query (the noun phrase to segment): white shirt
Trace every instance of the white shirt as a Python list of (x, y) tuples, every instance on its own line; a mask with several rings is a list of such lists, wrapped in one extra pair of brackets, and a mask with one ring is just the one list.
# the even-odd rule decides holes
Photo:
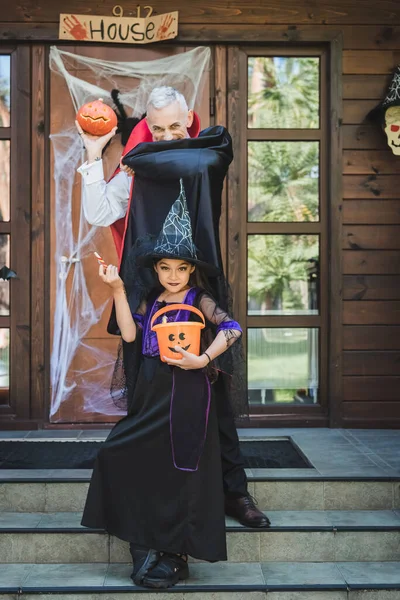
[(85, 217), (89, 223), (93, 225), (106, 227), (125, 216), (128, 206), (132, 178), (123, 171), (121, 171), (107, 184), (104, 178), (104, 173), (102, 160), (98, 160), (88, 164), (87, 161), (76, 170), (81, 174), (84, 183), (83, 196), (83, 210)]

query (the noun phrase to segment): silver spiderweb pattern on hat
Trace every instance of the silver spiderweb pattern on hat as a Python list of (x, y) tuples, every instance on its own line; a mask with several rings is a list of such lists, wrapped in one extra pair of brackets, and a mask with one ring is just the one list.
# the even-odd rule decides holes
[(382, 104), (384, 106), (388, 104), (391, 104), (395, 102), (400, 102), (400, 69), (398, 66), (396, 71), (391, 82), (387, 95)]
[(190, 216), (188, 211), (185, 192), (182, 179), (180, 179), (180, 193), (177, 199), (172, 206), (166, 218), (161, 232), (154, 247), (154, 253), (158, 255), (164, 254), (168, 255), (185, 256), (189, 257), (193, 259), (198, 259), (192, 237), (192, 230)]

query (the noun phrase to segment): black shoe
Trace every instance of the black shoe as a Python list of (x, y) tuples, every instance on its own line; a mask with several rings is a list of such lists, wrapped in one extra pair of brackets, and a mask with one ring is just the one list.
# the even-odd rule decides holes
[(165, 553), (161, 557), (157, 565), (146, 574), (141, 585), (152, 588), (167, 588), (176, 585), (179, 580), (183, 580), (189, 578), (189, 570), (186, 555), (180, 555)]
[(240, 522), (243, 526), (254, 528), (269, 527), (271, 523), (267, 516), (256, 507), (256, 502), (251, 495), (235, 498), (226, 495), (225, 502), (225, 514), (234, 518)]
[(160, 552), (153, 549), (149, 549), (139, 546), (130, 543), (130, 550), (133, 562), (133, 571), (130, 577), (137, 586), (144, 585), (143, 580), (148, 571), (157, 565), (161, 557)]

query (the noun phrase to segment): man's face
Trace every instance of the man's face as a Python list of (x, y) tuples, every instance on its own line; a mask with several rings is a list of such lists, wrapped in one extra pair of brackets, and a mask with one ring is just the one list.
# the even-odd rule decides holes
[(161, 109), (157, 109), (152, 106), (148, 108), (146, 120), (154, 141), (164, 141), (181, 139), (189, 137), (188, 129), (191, 125), (193, 121), (193, 110), (185, 111), (177, 101)]

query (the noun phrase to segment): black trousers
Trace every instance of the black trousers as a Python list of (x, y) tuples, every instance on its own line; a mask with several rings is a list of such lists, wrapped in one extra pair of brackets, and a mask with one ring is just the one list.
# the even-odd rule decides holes
[(214, 384), (217, 388), (217, 414), (221, 454), (224, 494), (234, 497), (240, 497), (248, 494), (247, 485), (247, 479), (244, 467), (244, 462), (239, 445), (239, 440), (233, 415), (228, 396), (225, 391), (220, 377)]

